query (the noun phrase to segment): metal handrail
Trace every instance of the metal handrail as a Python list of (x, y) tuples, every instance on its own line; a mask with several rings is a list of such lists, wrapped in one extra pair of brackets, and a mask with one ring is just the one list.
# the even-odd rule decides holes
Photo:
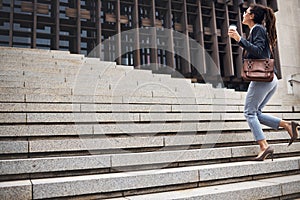
[(293, 82), (300, 83), (300, 81), (296, 80), (292, 80), (294, 79), (287, 81), (289, 82), (291, 86), (293, 86)]

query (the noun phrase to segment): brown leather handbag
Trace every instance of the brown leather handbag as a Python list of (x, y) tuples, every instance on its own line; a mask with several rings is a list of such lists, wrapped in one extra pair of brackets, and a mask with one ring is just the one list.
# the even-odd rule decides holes
[(273, 80), (274, 74), (274, 59), (270, 59), (268, 58), (266, 59), (244, 59), (243, 68), (241, 74), (242, 78), (246, 81), (251, 81), (266, 82), (270, 82)]

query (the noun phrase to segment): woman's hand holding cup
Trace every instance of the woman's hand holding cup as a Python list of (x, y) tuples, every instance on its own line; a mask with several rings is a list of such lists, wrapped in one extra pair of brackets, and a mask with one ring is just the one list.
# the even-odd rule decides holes
[(228, 33), (229, 37), (230, 37), (237, 41), (238, 42), (240, 41), (241, 37), (237, 31), (237, 26), (233, 24), (232, 23), (229, 27)]

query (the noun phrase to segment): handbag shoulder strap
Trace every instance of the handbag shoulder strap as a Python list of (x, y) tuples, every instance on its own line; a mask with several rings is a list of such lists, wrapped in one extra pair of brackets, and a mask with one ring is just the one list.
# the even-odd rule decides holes
[[(272, 46), (271, 45), (269, 46), (271, 55), (270, 54), (270, 59), (272, 59), (273, 58), (274, 60), (274, 52)], [(243, 59), (245, 59), (247, 55), (247, 50), (243, 49), (242, 56)]]
[(271, 45), (269, 45), (270, 47), (270, 51), (271, 53), (270, 58), (273, 58), (274, 60), (274, 53), (273, 49)]
[(242, 57), (244, 59), (245, 59), (247, 54), (247, 51), (244, 49), (243, 48)]

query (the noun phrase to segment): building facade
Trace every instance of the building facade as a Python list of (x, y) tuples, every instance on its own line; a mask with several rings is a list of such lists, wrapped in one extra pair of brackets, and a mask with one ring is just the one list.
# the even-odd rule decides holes
[[(274, 11), (278, 10), (277, 0), (161, 0), (24, 0), (0, 0), (0, 45), (5, 46), (65, 50), (75, 53), (88, 55), (97, 48), (100, 53), (104, 55), (104, 60), (115, 61), (119, 64), (132, 65), (136, 68), (149, 69), (159, 72), (172, 73), (172, 70), (179, 72), (183, 76), (198, 82), (222, 82), (226, 87), (245, 91), (248, 83), (243, 82), (240, 76), (240, 71), (242, 64), (242, 50), (227, 34), (229, 25), (234, 24), (238, 26), (238, 31), (246, 37), (249, 31), (241, 22), (244, 10), (252, 3), (258, 3), (270, 6)], [(195, 41), (206, 51), (199, 51), (191, 41)], [(134, 29), (134, 36), (121, 34)], [(277, 58), (277, 66), (279, 71), (281, 77), (280, 62)], [(114, 43), (104, 42), (113, 37)], [(278, 56), (278, 50), (274, 53)]]
[(299, 19), (300, 17), (300, 0), (289, 0), (287, 1), (278, 1), (278, 6), (279, 12), (276, 13), (277, 22), (278, 46), (280, 52), (279, 56), (281, 64), (282, 78), (279, 82), (279, 87), (275, 96), (274, 99), (279, 99), (282, 101), (282, 105), (293, 105), (295, 110), (298, 110), (300, 105), (300, 46), (300, 37), (299, 39), (300, 31)]

